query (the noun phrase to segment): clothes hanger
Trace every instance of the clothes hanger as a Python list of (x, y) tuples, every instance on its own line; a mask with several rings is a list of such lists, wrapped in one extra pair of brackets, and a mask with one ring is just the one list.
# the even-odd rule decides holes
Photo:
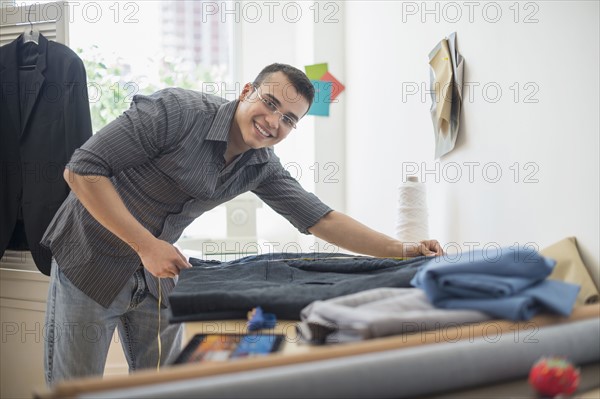
[(34, 5), (31, 5), (28, 10), (27, 18), (30, 25), (29, 30), (28, 32), (27, 29), (24, 33), (23, 39), (23, 43), (27, 43), (32, 42), (36, 44), (37, 46), (39, 43), (39, 31), (35, 30), (34, 30), (32, 21), (30, 19), (31, 10)]
[[(33, 28), (33, 24), (30, 18), (31, 11), (32, 5), (31, 5), (28, 10), (27, 18), (29, 23), (29, 28), (24, 31), (22, 41), (19, 46), (23, 46), (28, 43), (33, 43), (36, 47), (39, 43), (39, 31)], [(26, 51), (23, 47), (24, 52), (19, 58), (19, 70), (31, 70), (36, 68), (36, 57), (32, 57), (33, 53), (38, 51), (31, 51), (32, 49)], [(22, 61), (23, 65), (20, 65)]]

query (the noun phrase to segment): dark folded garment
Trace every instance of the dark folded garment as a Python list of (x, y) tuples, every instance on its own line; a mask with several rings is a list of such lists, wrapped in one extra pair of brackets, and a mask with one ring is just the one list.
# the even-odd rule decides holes
[(242, 258), (231, 262), (205, 261), (193, 258), (189, 260), (194, 267), (182, 271), (178, 283), (169, 298), (172, 312), (171, 322), (246, 318), (247, 311), (260, 305), (266, 313), (274, 313), (280, 319), (299, 320), (301, 310), (315, 300), (322, 300), (380, 287), (410, 287), (410, 281), (417, 272), (429, 259), (422, 257), (405, 260), (393, 258), (381, 258), (343, 254), (319, 253), (273, 253)]

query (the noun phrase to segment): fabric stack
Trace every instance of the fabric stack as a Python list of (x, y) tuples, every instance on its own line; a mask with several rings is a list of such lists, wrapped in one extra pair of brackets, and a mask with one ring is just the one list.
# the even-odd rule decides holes
[(579, 285), (548, 279), (556, 262), (528, 248), (498, 248), (487, 251), (473, 251), (454, 256), (406, 259), (384, 258), (325, 253), (278, 253), (246, 257), (229, 262), (190, 260), (194, 267), (182, 271), (178, 285), (171, 295), (172, 322), (244, 318), (250, 309), (259, 307), (281, 319), (302, 320), (297, 329), (303, 339), (312, 343), (346, 342), (461, 325), (497, 318), (512, 320), (528, 320), (540, 312), (569, 316), (579, 293)]
[(464, 261), (449, 261), (443, 257), (437, 258), (427, 264), (412, 280), (413, 285), (424, 290), (432, 303), (437, 307), (448, 309), (470, 309), (483, 311), (495, 317), (512, 320), (528, 320), (543, 310), (566, 316), (569, 315), (577, 297), (579, 287), (565, 282), (545, 280), (551, 273), (556, 262), (541, 256), (532, 249), (498, 248), (488, 252), (483, 250), (470, 252)]
[(401, 289), (378, 289), (361, 292), (357, 294), (324, 301), (316, 301), (302, 311), (299, 332), (305, 340), (315, 343), (347, 342), (384, 336), (451, 327), (496, 318), (514, 320), (528, 320), (542, 311), (568, 316), (570, 314), (577, 297), (579, 286), (559, 281), (547, 280), (556, 262), (543, 257), (530, 249), (518, 249), (504, 248), (492, 251), (475, 251), (462, 254), (460, 258), (436, 257), (425, 263), (410, 283), (417, 288)]

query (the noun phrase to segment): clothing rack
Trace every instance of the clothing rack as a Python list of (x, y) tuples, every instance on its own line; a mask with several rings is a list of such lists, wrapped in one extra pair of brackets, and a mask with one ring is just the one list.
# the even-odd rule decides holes
[(69, 21), (69, 8), (67, 2), (61, 1), (62, 2), (38, 3), (30, 5), (17, 6), (8, 4), (2, 8), (2, 17), (0, 20), (0, 46), (4, 45), (14, 40), (26, 30), (32, 27), (49, 40), (68, 45)]

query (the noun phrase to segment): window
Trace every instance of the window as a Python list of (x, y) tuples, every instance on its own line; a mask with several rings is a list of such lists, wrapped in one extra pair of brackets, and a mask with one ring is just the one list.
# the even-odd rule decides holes
[[(67, 43), (83, 59), (88, 77), (88, 88), (94, 133), (127, 110), (134, 94), (149, 94), (164, 87), (175, 86), (202, 91), (208, 86), (210, 92), (218, 95), (227, 91), (227, 98), (231, 99), (232, 86), (236, 88), (233, 63), (233, 19), (222, 22), (218, 14), (205, 13), (209, 2), (188, 0), (166, 1), (99, 1), (69, 1), (69, 31)], [(225, 235), (225, 207), (219, 207), (205, 215), (187, 229), (183, 236), (206, 236), (217, 237)], [(15, 5), (24, 6), (46, 2), (37, 0), (10, 2)]]
[[(148, 94), (165, 87), (175, 86), (197, 90), (202, 90), (204, 83), (212, 83), (211, 88), (225, 88), (225, 82), (233, 82), (232, 52), (233, 24), (216, 20), (219, 27), (216, 36), (210, 28), (218, 17), (195, 12), (204, 2), (188, 0), (162, 1), (86, 1), (70, 2), (70, 35), (69, 46), (79, 54), (86, 66), (93, 127), (95, 132), (120, 115), (129, 105), (134, 94)], [(199, 42), (206, 41), (223, 51), (211, 52), (209, 47), (197, 49)]]

